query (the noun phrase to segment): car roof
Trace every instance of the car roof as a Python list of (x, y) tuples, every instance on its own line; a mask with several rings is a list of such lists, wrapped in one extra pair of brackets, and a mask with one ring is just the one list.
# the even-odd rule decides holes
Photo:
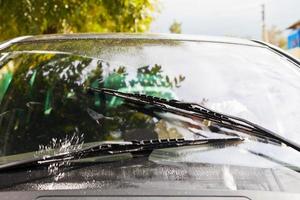
[(164, 41), (185, 41), (204, 42), (223, 43), (244, 45), (253, 46), (263, 46), (263, 45), (253, 41), (245, 39), (228, 37), (206, 36), (196, 35), (174, 34), (152, 34), (146, 33), (148, 34), (134, 33), (102, 33), (98, 34), (88, 33), (81, 33), (77, 34), (50, 34), (46, 35), (26, 36), (19, 37), (8, 41), (0, 45), (0, 50), (13, 44), (31, 43), (48, 42), (52, 42), (74, 40), (105, 40), (109, 39), (122, 40), (141, 40)]

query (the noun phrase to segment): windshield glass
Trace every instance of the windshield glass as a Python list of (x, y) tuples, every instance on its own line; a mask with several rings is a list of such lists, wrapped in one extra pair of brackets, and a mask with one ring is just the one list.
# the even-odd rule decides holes
[[(108, 88), (128, 93), (140, 93), (164, 98), (197, 103), (219, 112), (243, 118), (269, 129), (299, 144), (300, 96), (300, 72), (297, 66), (283, 57), (262, 46), (212, 42), (200, 42), (168, 40), (142, 40), (110, 39), (96, 40), (85, 40), (47, 41), (16, 44), (0, 52), (0, 166), (9, 165), (14, 162), (47, 157), (71, 152), (106, 142), (124, 143), (128, 141), (172, 138), (203, 139), (230, 137), (238, 131), (210, 127), (211, 120), (195, 120), (194, 118), (157, 110), (153, 111), (153, 107), (130, 105), (120, 98), (100, 93), (88, 93), (88, 88)], [(84, 189), (98, 188), (131, 187), (141, 188), (147, 182), (147, 188), (172, 185), (173, 189), (191, 188), (213, 189), (282, 191), (299, 192), (300, 153), (294, 149), (274, 141), (248, 137), (237, 144), (200, 145), (196, 146), (155, 149), (148, 155), (125, 154), (90, 157), (50, 164), (43, 167), (30, 167), (26, 170), (9, 170), (0, 172), (0, 188), (12, 187), (16, 190)]]
[[(15, 45), (1, 53), (0, 127), (1, 147), (1, 154), (5, 155), (37, 150), (41, 144), (48, 144), (51, 138), (63, 138), (67, 135), (75, 133), (80, 135), (84, 134), (85, 142), (120, 139), (146, 139), (157, 138), (158, 126), (168, 130), (172, 128), (148, 115), (121, 106), (121, 100), (114, 97), (101, 97), (97, 95), (88, 98), (83, 92), (86, 86), (105, 87), (128, 92), (140, 92), (169, 99), (175, 99), (202, 104), (217, 111), (247, 119), (294, 141), (300, 143), (299, 129), (300, 111), (298, 104), (300, 100), (300, 70), (295, 65), (273, 52), (265, 48), (245, 45), (205, 42), (122, 40), (80, 40), (75, 42), (71, 41)], [(174, 136), (191, 137), (186, 129), (184, 134), (174, 128)], [(158, 136), (164, 138), (169, 137), (169, 132)], [(21, 141), (32, 145), (22, 146), (18, 145)]]

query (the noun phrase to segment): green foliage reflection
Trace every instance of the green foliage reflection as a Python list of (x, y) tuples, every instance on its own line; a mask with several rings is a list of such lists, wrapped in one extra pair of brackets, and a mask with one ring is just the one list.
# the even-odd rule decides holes
[[(142, 93), (167, 98), (176, 98), (172, 88), (178, 87), (185, 78), (181, 75), (172, 78), (163, 72), (163, 67), (157, 64), (137, 68), (134, 77), (127, 72), (128, 67), (122, 66), (111, 67), (109, 62), (80, 56), (61, 54), (44, 54), (16, 53), (9, 56), (3, 64), (2, 69), (8, 69), (8, 65), (12, 66), (6, 72), (2, 72), (0, 90), (3, 97), (0, 107), (0, 145), (2, 149), (1, 154), (5, 155), (36, 150), (40, 144), (46, 144), (53, 138), (64, 138), (75, 133), (84, 134), (85, 142), (91, 142), (105, 140), (123, 139), (134, 138), (137, 130), (144, 130), (144, 139), (151, 139), (156, 137), (154, 130), (155, 123), (151, 116), (137, 112), (124, 105), (120, 99), (96, 94), (92, 96), (87, 95), (85, 90), (87, 86), (98, 87), (105, 87), (130, 92)], [(6, 74), (11, 74), (10, 82), (7, 81)], [(110, 73), (104, 73), (104, 69), (109, 69)], [(21, 146), (20, 143), (31, 144), (27, 146)]]

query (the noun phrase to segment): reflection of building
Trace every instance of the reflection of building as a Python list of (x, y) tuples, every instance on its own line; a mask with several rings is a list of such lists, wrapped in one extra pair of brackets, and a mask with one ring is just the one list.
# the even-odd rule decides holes
[(294, 30), (289, 34), (288, 39), (288, 51), (293, 55), (298, 58), (300, 58), (300, 20), (288, 27), (288, 29)]

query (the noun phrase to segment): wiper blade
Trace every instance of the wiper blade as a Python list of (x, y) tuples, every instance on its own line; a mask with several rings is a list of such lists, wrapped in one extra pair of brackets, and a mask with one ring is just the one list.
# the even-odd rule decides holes
[(208, 145), (224, 145), (237, 144), (244, 140), (240, 137), (225, 137), (223, 138), (209, 138), (193, 140), (179, 139), (163, 139), (147, 140), (126, 142), (116, 143), (105, 143), (101, 144), (62, 154), (45, 157), (13, 162), (6, 164), (0, 165), (0, 172), (20, 168), (31, 168), (36, 166), (49, 165), (54, 163), (65, 162), (98, 156), (113, 155), (118, 154), (131, 153), (134, 157), (138, 155), (148, 156), (153, 150), (158, 149), (162, 149), (166, 148), (187, 146)]
[(106, 88), (102, 88), (98, 89), (89, 87), (88, 90), (90, 92), (94, 92), (101, 93), (114, 96), (121, 98), (130, 103), (137, 105), (141, 105), (152, 106), (153, 109), (159, 109), (160, 111), (164, 111), (188, 117), (199, 118), (197, 119), (208, 120), (217, 124), (222, 127), (248, 134), (248, 135), (265, 138), (267, 137), (281, 143), (291, 147), (300, 152), (300, 146), (296, 143), (273, 132), (263, 127), (249, 121), (245, 119), (217, 112), (205, 107), (205, 106), (194, 103), (188, 103), (176, 100), (169, 100), (152, 96), (142, 94), (130, 93), (121, 92), (116, 90)]

